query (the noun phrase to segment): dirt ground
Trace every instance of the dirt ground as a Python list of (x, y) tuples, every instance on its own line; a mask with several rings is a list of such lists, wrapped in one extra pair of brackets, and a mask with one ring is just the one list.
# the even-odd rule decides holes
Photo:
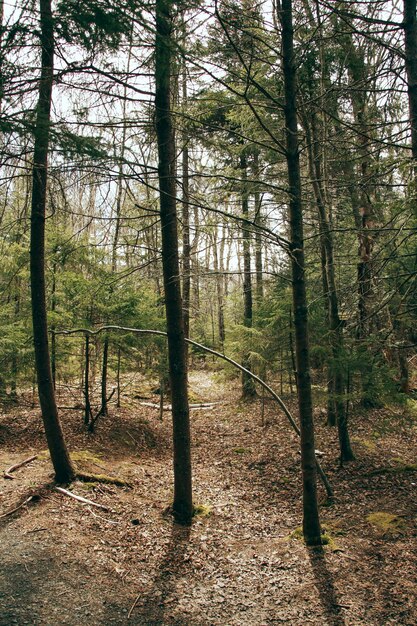
[[(172, 472), (169, 412), (160, 423), (157, 409), (141, 405), (134, 396), (142, 395), (157, 403), (158, 398), (139, 388), (122, 397), (122, 408), (110, 407), (110, 415), (99, 423), (95, 435), (84, 433), (81, 410), (61, 410), (63, 425), (73, 457), (81, 470), (125, 479), (132, 487), (75, 482), (71, 491), (110, 508), (109, 512), (85, 505), (54, 490), (39, 411), (22, 403), (0, 414), (0, 465), (1, 471), (35, 453), (38, 459), (14, 472), (12, 481), (0, 476), (0, 610), (0, 625), (100, 625), (257, 626), (283, 624), (294, 626), (417, 625), (416, 413), (397, 407), (352, 416), (352, 430), (357, 460), (341, 469), (337, 460), (337, 432), (324, 426), (321, 408), (317, 408), (317, 448), (324, 453), (322, 462), (336, 493), (336, 503), (326, 507), (324, 491), (320, 488), (322, 522), (329, 542), (323, 552), (308, 549), (300, 538), (301, 510), (298, 442), (277, 406), (267, 400), (262, 421), (260, 401), (244, 405), (239, 399), (239, 382), (219, 383), (211, 373), (197, 371), (190, 376), (193, 401), (217, 402), (213, 407), (192, 410), (194, 485), (195, 503), (205, 507), (190, 529), (175, 525), (166, 510), (172, 498)], [(35, 496), (15, 513), (4, 515), (31, 496)]]

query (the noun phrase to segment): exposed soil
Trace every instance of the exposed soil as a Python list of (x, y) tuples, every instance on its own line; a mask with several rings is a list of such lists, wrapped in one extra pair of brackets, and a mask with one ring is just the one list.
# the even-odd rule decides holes
[(68, 626), (121, 624), (197, 626), (326, 625), (348, 626), (417, 625), (417, 609), (416, 430), (416, 421), (402, 409), (386, 409), (353, 416), (352, 429), (357, 460), (345, 468), (338, 468), (336, 430), (324, 427), (321, 411), (317, 410), (317, 448), (325, 453), (321, 461), (338, 496), (333, 506), (325, 506), (325, 495), (320, 486), (322, 521), (331, 543), (321, 552), (306, 548), (299, 536), (301, 513), (298, 441), (276, 405), (267, 400), (263, 426), (260, 401), (244, 405), (239, 398), (239, 382), (219, 383), (210, 372), (195, 372), (191, 378), (193, 400), (220, 402), (211, 408), (192, 411), (194, 481), (195, 503), (207, 506), (190, 529), (176, 526), (166, 510), (171, 501), (172, 477), (169, 412), (161, 424), (156, 409), (140, 405), (133, 392), (123, 398), (121, 410), (111, 406), (109, 417), (100, 421), (95, 435), (86, 434), (82, 425), (82, 410), (61, 411), (70, 449), (80, 470), (126, 479), (132, 488), (103, 484), (73, 483), (73, 492), (111, 508), (110, 513), (87, 506), (54, 490), (39, 411), (20, 405), (0, 415), (0, 468), (4, 470), (34, 453), (39, 458), (14, 472), (14, 481), (0, 477), (0, 515), (8, 512), (32, 495), (37, 496), (13, 514), (0, 518), (0, 624)]

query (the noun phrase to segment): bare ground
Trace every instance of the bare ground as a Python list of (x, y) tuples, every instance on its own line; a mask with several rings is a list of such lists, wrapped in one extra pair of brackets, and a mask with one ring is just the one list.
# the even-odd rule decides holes
[(72, 491), (111, 508), (110, 513), (84, 505), (53, 490), (51, 467), (45, 449), (39, 410), (19, 406), (0, 415), (0, 466), (2, 470), (34, 453), (38, 459), (14, 472), (15, 480), (0, 479), (0, 517), (34, 494), (34, 498), (15, 513), (0, 518), (0, 624), (68, 626), (117, 624), (199, 626), (259, 626), (276, 624), (330, 626), (417, 625), (417, 611), (416, 436), (416, 421), (402, 409), (386, 409), (354, 417), (353, 427), (357, 460), (341, 470), (337, 458), (336, 431), (324, 427), (319, 410), (317, 447), (325, 453), (322, 461), (336, 492), (336, 504), (327, 508), (323, 492), (321, 514), (330, 542), (323, 552), (307, 549), (298, 537), (301, 513), (298, 442), (275, 404), (266, 403), (264, 426), (260, 414), (260, 403), (242, 404), (238, 398), (239, 382), (219, 384), (210, 373), (198, 372), (192, 375), (191, 384), (195, 400), (221, 402), (210, 409), (192, 411), (195, 503), (211, 508), (208, 515), (197, 517), (190, 530), (176, 525), (165, 511), (171, 500), (172, 478), (169, 413), (161, 424), (156, 409), (139, 405), (132, 393), (124, 398), (121, 409), (111, 408), (110, 416), (98, 424), (97, 434), (89, 435), (83, 431), (81, 411), (62, 411), (62, 417), (71, 450), (81, 470), (125, 478), (133, 487), (120, 488), (112, 485), (73, 483)]

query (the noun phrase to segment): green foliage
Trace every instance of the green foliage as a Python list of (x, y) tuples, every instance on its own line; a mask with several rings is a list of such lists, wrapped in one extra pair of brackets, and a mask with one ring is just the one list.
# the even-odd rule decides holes
[(103, 49), (117, 49), (121, 42), (123, 37), (131, 31), (131, 24), (132, 16), (129, 9), (134, 9), (137, 4), (131, 0), (122, 6), (116, 2), (107, 2), (103, 0), (96, 0), (86, 3), (79, 0), (61, 0), (57, 6), (55, 14), (55, 28), (58, 34), (67, 42), (73, 44), (81, 44), (86, 50)]

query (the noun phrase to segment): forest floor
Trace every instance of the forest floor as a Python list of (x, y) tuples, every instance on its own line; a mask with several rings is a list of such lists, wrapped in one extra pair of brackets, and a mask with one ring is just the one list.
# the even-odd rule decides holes
[[(217, 402), (213, 407), (192, 410), (194, 486), (195, 503), (206, 507), (189, 529), (175, 525), (166, 510), (172, 499), (172, 469), (169, 412), (160, 423), (157, 409), (141, 405), (140, 395), (157, 404), (158, 399), (144, 379), (123, 396), (120, 410), (110, 405), (110, 415), (97, 423), (97, 433), (88, 435), (82, 425), (82, 410), (61, 410), (62, 421), (72, 454), (80, 470), (124, 478), (132, 487), (75, 482), (70, 489), (75, 493), (110, 508), (108, 512), (78, 502), (54, 490), (39, 409), (20, 404), (0, 414), (0, 465), (1, 471), (35, 453), (39, 458), (13, 472), (14, 480), (0, 478), (0, 625), (29, 624), (57, 626), (105, 625), (252, 626), (283, 624), (295, 626), (417, 625), (417, 484), (416, 457), (417, 417), (414, 408), (394, 407), (352, 414), (352, 433), (357, 460), (340, 469), (338, 462), (336, 430), (325, 427), (322, 407), (317, 409), (317, 448), (324, 452), (322, 462), (335, 490), (336, 502), (325, 507), (325, 494), (320, 486), (322, 523), (331, 541), (322, 552), (307, 548), (300, 538), (301, 510), (298, 442), (277, 405), (267, 400), (262, 421), (260, 401), (245, 404), (239, 399), (239, 381), (221, 382), (209, 371), (192, 372), (190, 384), (193, 402)], [(13, 514), (3, 516), (32, 495), (32, 499)], [(287, 400), (295, 413), (295, 398)]]

